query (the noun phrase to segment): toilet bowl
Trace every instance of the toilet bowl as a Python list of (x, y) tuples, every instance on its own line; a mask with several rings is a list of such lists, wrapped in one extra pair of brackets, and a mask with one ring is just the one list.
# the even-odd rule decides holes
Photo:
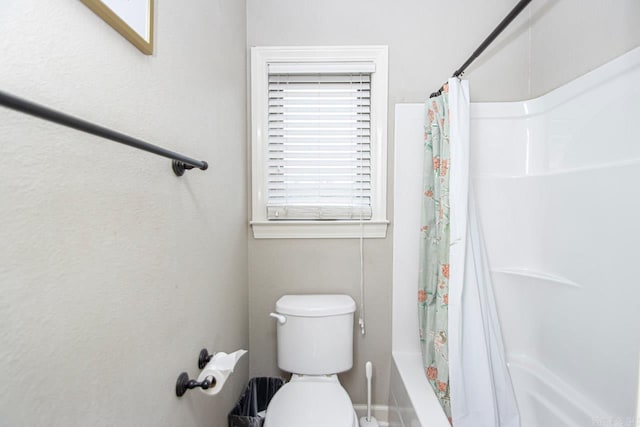
[(268, 407), (264, 427), (358, 427), (358, 420), (350, 399), (345, 390), (340, 384), (336, 375), (328, 376), (303, 376), (293, 375), (291, 381), (286, 384), (275, 394)]
[(277, 300), (275, 313), (270, 313), (277, 321), (278, 366), (283, 370), (292, 373), (291, 380), (276, 392), (267, 409), (264, 427), (358, 427), (358, 420), (351, 401), (338, 379), (337, 374), (351, 369), (353, 364), (353, 319), (356, 305), (352, 298), (346, 295), (286, 295)]

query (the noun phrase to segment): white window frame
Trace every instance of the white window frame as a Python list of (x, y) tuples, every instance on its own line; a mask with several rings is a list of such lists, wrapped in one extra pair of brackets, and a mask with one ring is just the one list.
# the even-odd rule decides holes
[[(385, 238), (388, 222), (386, 215), (387, 195), (387, 153), (388, 79), (388, 46), (340, 46), (336, 47), (314, 46), (298, 46), (296, 47), (251, 47), (251, 112), (252, 218), (250, 222), (255, 238), (359, 238), (362, 234), (366, 238)], [(301, 221), (297, 220), (268, 220), (266, 212), (266, 153), (268, 149), (268, 64), (279, 63), (342, 63), (365, 62), (375, 64), (375, 70), (372, 74), (371, 89), (372, 96), (371, 115), (371, 148), (372, 174), (371, 178), (372, 192), (371, 196), (372, 210), (371, 219), (362, 221), (334, 220)]]

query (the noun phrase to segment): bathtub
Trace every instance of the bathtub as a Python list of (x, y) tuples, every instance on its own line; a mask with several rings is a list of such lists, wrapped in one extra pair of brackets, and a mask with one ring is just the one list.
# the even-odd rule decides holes
[[(640, 333), (640, 263), (637, 258), (640, 229), (640, 47), (539, 98), (521, 102), (472, 104), (471, 147), (471, 176), (486, 241), (509, 367), (524, 427), (634, 426)], [(395, 178), (393, 248), (392, 361), (389, 400), (391, 426), (445, 427), (449, 425), (428, 382), (421, 363), (416, 302), (422, 160), (423, 104), (397, 104), (395, 118)]]

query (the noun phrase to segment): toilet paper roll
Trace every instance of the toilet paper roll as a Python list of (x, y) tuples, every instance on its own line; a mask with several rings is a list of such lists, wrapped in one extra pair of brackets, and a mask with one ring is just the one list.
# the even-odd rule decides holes
[(229, 376), (234, 370), (237, 363), (242, 356), (248, 352), (245, 350), (239, 350), (230, 354), (222, 352), (216, 353), (201, 372), (198, 378), (199, 383), (207, 379), (213, 383), (212, 379), (215, 379), (215, 385), (205, 390), (200, 388), (202, 392), (208, 395), (215, 395), (219, 393)]

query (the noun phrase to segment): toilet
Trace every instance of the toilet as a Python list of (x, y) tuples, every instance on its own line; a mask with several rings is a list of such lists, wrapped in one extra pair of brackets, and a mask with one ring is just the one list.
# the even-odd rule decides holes
[(351, 369), (353, 364), (353, 320), (356, 304), (349, 295), (284, 295), (276, 303), (276, 311), (270, 315), (277, 320), (277, 352), (278, 366), (283, 370), (292, 374), (291, 380), (278, 390), (268, 405), (264, 427), (358, 427), (358, 420), (351, 401), (338, 379), (337, 374)]

